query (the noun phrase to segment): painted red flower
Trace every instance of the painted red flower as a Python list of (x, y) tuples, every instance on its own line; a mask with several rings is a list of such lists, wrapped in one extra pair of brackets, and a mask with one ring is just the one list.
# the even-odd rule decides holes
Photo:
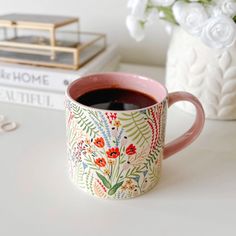
[(130, 144), (126, 149), (126, 154), (128, 155), (132, 155), (136, 154), (136, 147), (132, 144)]
[(106, 114), (107, 118), (108, 119), (110, 124), (112, 124), (113, 119), (114, 120), (116, 120), (117, 116), (117, 113), (108, 112), (104, 113)]
[(118, 158), (116, 157), (120, 156), (120, 152), (118, 147), (114, 148), (110, 148), (106, 153), (109, 159), (110, 158)]
[(106, 164), (106, 162), (104, 158), (98, 158), (95, 160), (95, 164), (99, 166), (100, 167), (104, 167)]
[(104, 147), (105, 143), (103, 138), (101, 136), (100, 138), (96, 138), (94, 141), (94, 143), (97, 147), (102, 148)]

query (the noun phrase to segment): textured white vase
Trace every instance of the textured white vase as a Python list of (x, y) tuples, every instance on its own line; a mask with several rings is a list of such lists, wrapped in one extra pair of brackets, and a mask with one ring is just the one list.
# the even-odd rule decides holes
[[(166, 85), (169, 91), (187, 91), (193, 94), (199, 98), (203, 105), (207, 118), (213, 119), (228, 120), (236, 119), (236, 45), (226, 49), (213, 49), (206, 46), (197, 38), (190, 35), (180, 28), (176, 28), (173, 35), (168, 51)], [(191, 104), (185, 103), (178, 104), (178, 106), (188, 112), (193, 113), (194, 109)]]

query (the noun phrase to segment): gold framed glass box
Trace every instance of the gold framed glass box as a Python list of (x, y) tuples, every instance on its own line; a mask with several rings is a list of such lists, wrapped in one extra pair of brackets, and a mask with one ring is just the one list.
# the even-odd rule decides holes
[(74, 17), (42, 15), (18, 14), (9, 14), (7, 15), (0, 16), (0, 61), (35, 65), (53, 67), (72, 69), (77, 69), (106, 48), (106, 36), (103, 34), (79, 32), (79, 19)]

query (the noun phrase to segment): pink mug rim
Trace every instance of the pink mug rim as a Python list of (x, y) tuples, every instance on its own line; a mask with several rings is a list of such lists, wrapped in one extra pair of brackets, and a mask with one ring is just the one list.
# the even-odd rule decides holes
[[(136, 112), (146, 110), (154, 107), (159, 105), (168, 98), (168, 91), (166, 87), (161, 83), (160, 82), (155, 80), (156, 79), (148, 78), (148, 77), (132, 73), (120, 72), (99, 72), (97, 73), (91, 73), (81, 77), (75, 80), (69, 84), (66, 90), (66, 97), (68, 98), (75, 103), (84, 108), (98, 111), (119, 112), (123, 112), (121, 113), (128, 112)], [(150, 106), (145, 107), (143, 108), (128, 110), (121, 111), (117, 110), (109, 110), (91, 107), (78, 102), (70, 95), (70, 91), (73, 86), (74, 86), (82, 80), (88, 79), (89, 77), (102, 76), (102, 75), (111, 76), (115, 76), (113, 75), (124, 77), (137, 77), (137, 79), (145, 81), (151, 83), (149, 82), (154, 83), (160, 87), (165, 91), (165, 95), (160, 101), (156, 101), (156, 103)]]

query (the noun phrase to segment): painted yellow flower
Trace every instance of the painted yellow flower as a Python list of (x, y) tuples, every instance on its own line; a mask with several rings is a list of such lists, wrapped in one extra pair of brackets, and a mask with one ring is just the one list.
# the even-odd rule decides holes
[(124, 191), (127, 189), (127, 185), (126, 184), (121, 186), (121, 190)]
[(114, 120), (114, 126), (118, 128), (119, 128), (121, 124), (119, 120)]
[(109, 166), (110, 165), (114, 165), (114, 161), (110, 159), (108, 161)]
[(128, 189), (132, 191), (135, 189), (135, 185), (133, 184), (131, 185), (129, 185)]
[(90, 145), (91, 142), (90, 139), (86, 138), (85, 141), (86, 144), (89, 145)]
[(105, 168), (104, 172), (106, 175), (110, 175), (110, 170), (106, 169)]
[(86, 149), (87, 153), (91, 154), (92, 152), (93, 154), (93, 149), (89, 147), (89, 148)]
[(127, 185), (131, 185), (132, 184), (132, 180), (130, 179), (129, 178), (126, 182)]

